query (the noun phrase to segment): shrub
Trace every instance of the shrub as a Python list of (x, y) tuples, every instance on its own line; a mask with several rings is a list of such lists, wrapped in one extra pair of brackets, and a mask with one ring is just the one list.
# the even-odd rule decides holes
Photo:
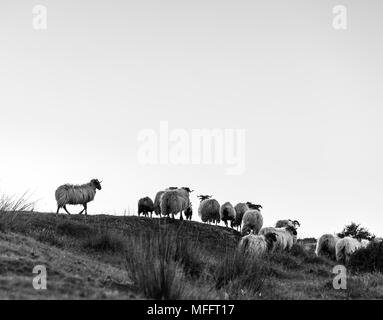
[(83, 248), (92, 250), (100, 252), (123, 252), (125, 248), (125, 239), (120, 235), (116, 233), (109, 232), (105, 230), (100, 230), (102, 231), (92, 233), (88, 235), (88, 236), (83, 243)]
[(367, 229), (360, 226), (360, 224), (356, 224), (355, 222), (351, 222), (351, 224), (345, 226), (343, 230), (341, 232), (336, 235), (341, 238), (345, 238), (343, 237), (349, 236), (360, 240), (363, 239), (371, 240), (375, 238), (375, 235), (371, 234)]
[(354, 252), (350, 257), (348, 264), (352, 271), (368, 272), (372, 272), (374, 271), (383, 272), (383, 241), (378, 242), (373, 242), (369, 244), (366, 248), (362, 248)]
[(88, 236), (93, 233), (94, 233), (95, 230), (88, 226), (74, 221), (62, 221), (57, 224), (56, 229), (59, 234), (77, 238), (80, 238)]
[(189, 266), (193, 265), (191, 255), (182, 253), (180, 242), (177, 234), (166, 229), (165, 232), (151, 233), (144, 234), (136, 238), (132, 237), (128, 243), (126, 258), (126, 265), (134, 284), (136, 290), (142, 292), (147, 298), (172, 300), (181, 298), (185, 286), (185, 282), (182, 265), (187, 263)]
[(242, 254), (240, 251), (234, 249), (227, 251), (223, 260), (218, 265), (216, 270), (213, 275), (216, 289), (225, 288), (228, 293), (230, 298), (238, 298), (239, 293), (247, 292), (251, 295), (254, 295), (261, 290), (263, 284), (268, 272), (265, 266), (260, 260), (250, 256)]

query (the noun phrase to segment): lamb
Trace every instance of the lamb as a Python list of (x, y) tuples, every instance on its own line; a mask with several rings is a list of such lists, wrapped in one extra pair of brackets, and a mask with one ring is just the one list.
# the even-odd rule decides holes
[(336, 252), (336, 260), (340, 262), (347, 263), (349, 260), (352, 253), (354, 252), (358, 249), (362, 247), (362, 244), (357, 239), (349, 237), (345, 237), (336, 242), (336, 248), (335, 246)]
[(180, 220), (183, 220), (182, 212), (188, 208), (190, 204), (190, 197), (189, 199), (190, 194), (194, 190), (190, 190), (187, 186), (182, 188), (172, 189), (173, 190), (168, 189), (162, 194), (160, 202), (160, 209), (162, 214), (166, 216), (172, 213), (172, 217), (174, 221), (174, 215), (180, 213)]
[(201, 219), (203, 223), (209, 222), (207, 223), (215, 222), (216, 224), (220, 222), (220, 206), (217, 200), (213, 199), (210, 198), (213, 196), (203, 195), (199, 195), (198, 197), (201, 201), (198, 210), (198, 214)]
[(335, 235), (329, 234), (323, 234), (318, 240), (316, 246), (315, 254), (318, 256), (328, 256), (330, 259), (335, 260), (336, 258), (336, 246), (337, 240), (338, 242), (340, 238)]
[(185, 210), (185, 214), (186, 220), (191, 220), (192, 218), (193, 212), (192, 207), (192, 203), (190, 203), (189, 207)]
[(138, 202), (138, 215), (139, 217), (142, 212), (145, 217), (150, 213), (150, 218), (152, 218), (152, 214), (154, 210), (154, 204), (152, 200), (148, 197), (143, 197), (145, 198), (141, 198)]
[(246, 203), (238, 203), (234, 208), (236, 213), (235, 215), (235, 219), (233, 222), (233, 226), (238, 228), (239, 227), (241, 226), (243, 216), (246, 211), (250, 209), (249, 208)]
[(250, 209), (245, 212), (245, 213), (242, 220), (241, 229), (242, 234), (245, 235), (251, 232), (253, 232), (256, 236), (261, 229), (263, 225), (263, 217), (260, 211), (255, 209)]
[(277, 235), (274, 233), (268, 233), (264, 235), (255, 235), (251, 233), (242, 238), (239, 244), (238, 249), (239, 251), (248, 255), (252, 257), (258, 257), (264, 255), (267, 251), (272, 251), (274, 244), (277, 240)]
[(260, 235), (265, 235), (268, 233), (275, 233), (277, 237), (277, 241), (276, 241), (274, 246), (273, 247), (273, 251), (289, 251), (292, 247), (294, 243), (294, 238), (297, 234), (296, 229), (291, 226), (287, 226), (282, 228), (268, 227), (262, 228), (259, 232)]
[(82, 214), (85, 210), (85, 215), (87, 215), (87, 204), (94, 200), (96, 194), (96, 190), (101, 190), (101, 182), (97, 179), (92, 179), (89, 183), (81, 185), (77, 185), (67, 184), (61, 186), (57, 189), (55, 193), (55, 197), (57, 202), (57, 210), (56, 214), (60, 214), (59, 213), (60, 208), (64, 208), (65, 211), (70, 215), (69, 211), (67, 210), (66, 205), (83, 205), (84, 209), (78, 214)]
[(235, 219), (235, 212), (234, 208), (230, 202), (227, 202), (220, 206), (220, 220), (222, 220), (225, 224), (226, 227), (228, 227), (228, 221), (231, 221), (231, 226), (233, 229), (233, 222)]

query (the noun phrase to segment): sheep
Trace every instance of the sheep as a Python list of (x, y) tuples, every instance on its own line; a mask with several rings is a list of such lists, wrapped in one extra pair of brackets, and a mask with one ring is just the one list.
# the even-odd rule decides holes
[(269, 227), (262, 228), (259, 232), (260, 235), (265, 235), (268, 233), (275, 233), (277, 237), (277, 241), (276, 241), (274, 246), (273, 247), (273, 251), (289, 251), (292, 247), (294, 243), (294, 238), (297, 234), (296, 230), (294, 227), (290, 226), (286, 226), (281, 228)]
[(370, 243), (370, 241), (366, 239), (363, 239), (359, 242), (361, 242), (361, 248), (366, 248)]
[(233, 222), (235, 219), (235, 212), (234, 208), (230, 202), (227, 202), (220, 206), (220, 220), (222, 220), (225, 224), (226, 227), (228, 227), (228, 221), (231, 221), (231, 226), (233, 229)]
[(237, 203), (234, 208), (236, 213), (235, 215), (235, 219), (233, 222), (233, 226), (237, 228), (238, 230), (238, 227), (241, 227), (242, 219), (244, 214), (249, 208), (246, 203)]
[[(281, 228), (287, 226), (291, 226), (297, 229), (297, 227), (300, 227), (300, 223), (296, 220), (287, 219), (285, 220), (280, 220), (276, 222), (275, 227), (277, 228)], [(293, 236), (293, 243), (296, 244), (297, 242), (297, 235)]]
[(255, 235), (251, 233), (243, 237), (240, 242), (238, 248), (239, 252), (245, 253), (252, 257), (258, 257), (273, 249), (274, 244), (277, 240), (277, 235), (271, 232), (264, 235)]
[(192, 204), (191, 202), (185, 211), (185, 214), (186, 220), (191, 220), (192, 218), (193, 212), (192, 208)]
[(152, 218), (152, 214), (154, 210), (154, 204), (152, 200), (148, 197), (143, 197), (145, 198), (141, 198), (138, 202), (138, 215), (139, 217), (142, 212), (145, 217), (150, 213), (150, 218)]
[(207, 223), (215, 222), (216, 224), (220, 222), (220, 206), (217, 200), (213, 199), (210, 198), (213, 196), (203, 195), (199, 195), (198, 197), (201, 201), (198, 210), (198, 214), (201, 219), (203, 223), (209, 222)]
[(154, 210), (155, 214), (160, 216), (161, 218), (161, 211), (160, 204), (161, 198), (163, 194), (166, 190), (174, 190), (179, 189), (176, 187), (169, 187), (168, 189), (162, 190), (158, 192), (157, 193), (155, 197), (154, 204)]
[(189, 198), (190, 194), (194, 190), (190, 190), (187, 186), (182, 188), (172, 189), (168, 189), (162, 194), (160, 202), (160, 209), (162, 214), (166, 216), (172, 213), (172, 217), (174, 221), (174, 215), (180, 213), (180, 220), (183, 220), (182, 212), (188, 208), (190, 204), (190, 200)]
[(57, 210), (56, 214), (60, 214), (59, 213), (60, 208), (64, 208), (68, 215), (70, 215), (69, 211), (67, 210), (66, 205), (83, 205), (84, 209), (78, 214), (82, 214), (85, 210), (85, 215), (87, 215), (87, 203), (88, 203), (94, 200), (96, 194), (96, 190), (101, 190), (101, 182), (97, 179), (92, 179), (89, 183), (81, 185), (66, 184), (59, 187), (58, 188), (55, 193), (55, 197), (57, 202)]
[(336, 242), (336, 261), (347, 263), (352, 253), (362, 247), (362, 244), (357, 239), (350, 237), (345, 237)]
[(242, 220), (241, 229), (242, 234), (245, 235), (251, 232), (252, 231), (256, 236), (261, 229), (263, 225), (263, 217), (260, 211), (254, 209), (250, 209), (245, 212), (245, 213)]
[(336, 251), (335, 249), (337, 241), (339, 241), (340, 238), (335, 235), (329, 234), (323, 234), (317, 241), (315, 252), (316, 256), (328, 256), (330, 259), (335, 260), (336, 258)]

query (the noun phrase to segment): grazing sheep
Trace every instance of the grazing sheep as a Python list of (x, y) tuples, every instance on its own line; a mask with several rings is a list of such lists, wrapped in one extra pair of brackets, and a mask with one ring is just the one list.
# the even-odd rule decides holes
[(255, 209), (250, 209), (245, 212), (245, 213), (243, 217), (241, 227), (241, 231), (243, 235), (247, 235), (248, 233), (253, 232), (256, 236), (258, 233), (261, 229), (263, 225), (263, 219), (262, 215), (260, 211)]
[(57, 202), (57, 215), (59, 212), (60, 208), (64, 208), (65, 211), (70, 215), (69, 211), (67, 210), (66, 205), (83, 205), (84, 209), (78, 214), (82, 214), (85, 210), (85, 215), (87, 215), (87, 203), (88, 203), (94, 200), (96, 194), (96, 190), (101, 190), (101, 182), (96, 179), (92, 179), (89, 183), (81, 185), (77, 185), (67, 184), (61, 186), (57, 189), (55, 193), (55, 197)]
[(275, 233), (277, 237), (277, 240), (273, 248), (273, 251), (289, 251), (292, 247), (294, 243), (294, 238), (297, 234), (296, 229), (291, 226), (287, 226), (282, 228), (268, 227), (262, 228), (259, 232), (260, 235), (265, 235), (268, 233)]
[(185, 214), (186, 220), (191, 220), (192, 218), (193, 212), (192, 207), (192, 203), (190, 203), (189, 207), (185, 210)]
[(336, 242), (336, 260), (343, 263), (347, 263), (352, 253), (356, 251), (357, 249), (361, 248), (362, 244), (357, 239), (349, 237), (345, 237)]
[(216, 224), (220, 222), (220, 206), (217, 200), (213, 199), (210, 198), (213, 196), (201, 195), (197, 197), (201, 200), (198, 210), (198, 214), (202, 221), (202, 222), (207, 223), (205, 222), (212, 223), (210, 222), (216, 223)]
[(327, 256), (331, 259), (335, 260), (336, 258), (336, 249), (335, 249), (337, 241), (339, 241), (339, 237), (336, 236), (331, 234), (323, 234), (318, 240), (316, 246), (315, 254), (318, 256)]
[(228, 221), (231, 221), (231, 226), (233, 229), (233, 222), (235, 219), (235, 212), (234, 208), (230, 202), (227, 202), (220, 206), (220, 220), (222, 220), (225, 224), (226, 227), (228, 227)]
[(180, 213), (180, 220), (183, 220), (182, 212), (188, 208), (190, 204), (189, 194), (194, 191), (186, 187), (182, 187), (184, 188), (179, 188), (170, 190), (166, 190), (161, 197), (160, 204), (161, 213), (166, 216), (172, 213), (172, 217), (174, 221), (174, 215)]
[[(300, 228), (300, 223), (296, 220), (287, 219), (285, 220), (281, 220), (277, 221), (276, 225), (275, 226), (276, 228), (280, 228), (288, 226), (291, 226), (295, 228), (296, 230), (299, 226)], [(293, 236), (293, 243), (296, 244), (297, 242), (297, 235)]]
[(255, 235), (251, 233), (242, 238), (240, 242), (238, 247), (239, 251), (253, 257), (258, 257), (273, 249), (274, 244), (277, 240), (277, 237), (275, 233), (268, 233), (264, 235)]
[(154, 204), (152, 200), (148, 197), (143, 197), (145, 198), (141, 198), (138, 202), (138, 215), (139, 217), (142, 212), (145, 217), (150, 213), (150, 218), (152, 218), (152, 214), (154, 210)]
[(238, 227), (241, 227), (243, 216), (246, 211), (250, 209), (249, 208), (246, 203), (238, 203), (234, 208), (236, 213), (235, 215), (235, 219), (233, 222), (233, 226), (237, 228), (238, 230)]

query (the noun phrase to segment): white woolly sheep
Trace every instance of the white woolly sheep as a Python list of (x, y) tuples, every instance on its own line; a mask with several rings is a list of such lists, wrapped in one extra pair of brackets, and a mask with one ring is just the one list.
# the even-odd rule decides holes
[(275, 233), (277, 237), (277, 240), (274, 245), (273, 250), (278, 251), (285, 251), (283, 250), (289, 251), (292, 247), (294, 243), (294, 238), (297, 234), (296, 229), (291, 226), (287, 226), (282, 228), (268, 227), (262, 228), (259, 232), (259, 234), (264, 235), (268, 233)]
[(157, 193), (155, 197), (154, 204), (154, 210), (155, 214), (160, 216), (161, 218), (161, 209), (160, 205), (161, 201), (161, 198), (163, 194), (166, 190), (175, 190), (178, 188), (176, 187), (169, 187), (168, 189), (162, 190), (158, 192)]
[[(286, 219), (284, 220), (279, 220), (275, 225), (276, 228), (282, 228), (287, 226), (291, 226), (296, 229), (298, 228), (296, 227), (300, 227), (300, 223), (296, 220)], [(297, 235), (294, 235), (293, 238), (293, 243), (296, 244), (297, 242)]]
[(256, 236), (261, 229), (263, 225), (263, 217), (260, 211), (255, 209), (250, 209), (245, 212), (245, 213), (242, 220), (241, 229), (242, 234), (245, 235), (251, 232), (253, 232)]
[(150, 218), (152, 218), (152, 214), (154, 210), (154, 204), (152, 200), (148, 197), (143, 197), (145, 198), (141, 198), (138, 202), (138, 215), (139, 217), (142, 212), (145, 217), (150, 213)]
[(57, 189), (55, 193), (55, 197), (57, 202), (57, 215), (59, 212), (60, 208), (64, 208), (65, 211), (70, 215), (69, 211), (67, 210), (66, 205), (83, 205), (84, 209), (78, 214), (82, 214), (85, 210), (85, 215), (87, 215), (87, 203), (88, 203), (94, 200), (96, 194), (96, 190), (101, 190), (101, 182), (96, 179), (92, 179), (89, 183), (81, 185), (77, 185), (67, 184), (61, 186)]
[(201, 201), (198, 210), (198, 214), (202, 221), (202, 222), (207, 223), (205, 222), (212, 223), (210, 222), (216, 223), (216, 224), (220, 222), (220, 206), (217, 200), (213, 199), (210, 198), (213, 196), (203, 195), (199, 195), (198, 197)]
[(172, 213), (172, 217), (174, 221), (174, 215), (180, 213), (180, 220), (183, 220), (182, 212), (188, 208), (190, 204), (190, 200), (189, 195), (193, 191), (186, 187), (182, 187), (184, 188), (170, 189), (166, 190), (161, 197), (160, 203), (161, 213), (166, 216)]
[(275, 233), (268, 233), (264, 235), (255, 235), (251, 233), (242, 238), (237, 249), (241, 252), (250, 256), (258, 257), (264, 254), (269, 251), (272, 251), (274, 244), (277, 241), (277, 237)]
[(225, 224), (226, 227), (228, 227), (228, 221), (231, 221), (231, 227), (233, 227), (233, 222), (235, 219), (235, 212), (234, 208), (230, 202), (227, 202), (220, 206), (220, 220), (222, 220)]
[(345, 237), (336, 242), (336, 260), (340, 262), (347, 263), (352, 253), (361, 248), (362, 244), (357, 239), (349, 237)]
[(366, 248), (370, 243), (370, 241), (366, 239), (363, 239), (359, 242), (361, 242), (361, 246), (362, 248)]
[(243, 216), (248, 209), (249, 211), (249, 208), (246, 203), (237, 203), (234, 208), (236, 213), (235, 215), (235, 219), (233, 222), (233, 226), (237, 228), (238, 230), (238, 227), (241, 227), (242, 221)]
[(336, 246), (337, 240), (338, 242), (340, 238), (335, 235), (331, 234), (323, 234), (317, 241), (315, 253), (318, 256), (326, 256), (333, 260), (337, 259), (336, 258)]

